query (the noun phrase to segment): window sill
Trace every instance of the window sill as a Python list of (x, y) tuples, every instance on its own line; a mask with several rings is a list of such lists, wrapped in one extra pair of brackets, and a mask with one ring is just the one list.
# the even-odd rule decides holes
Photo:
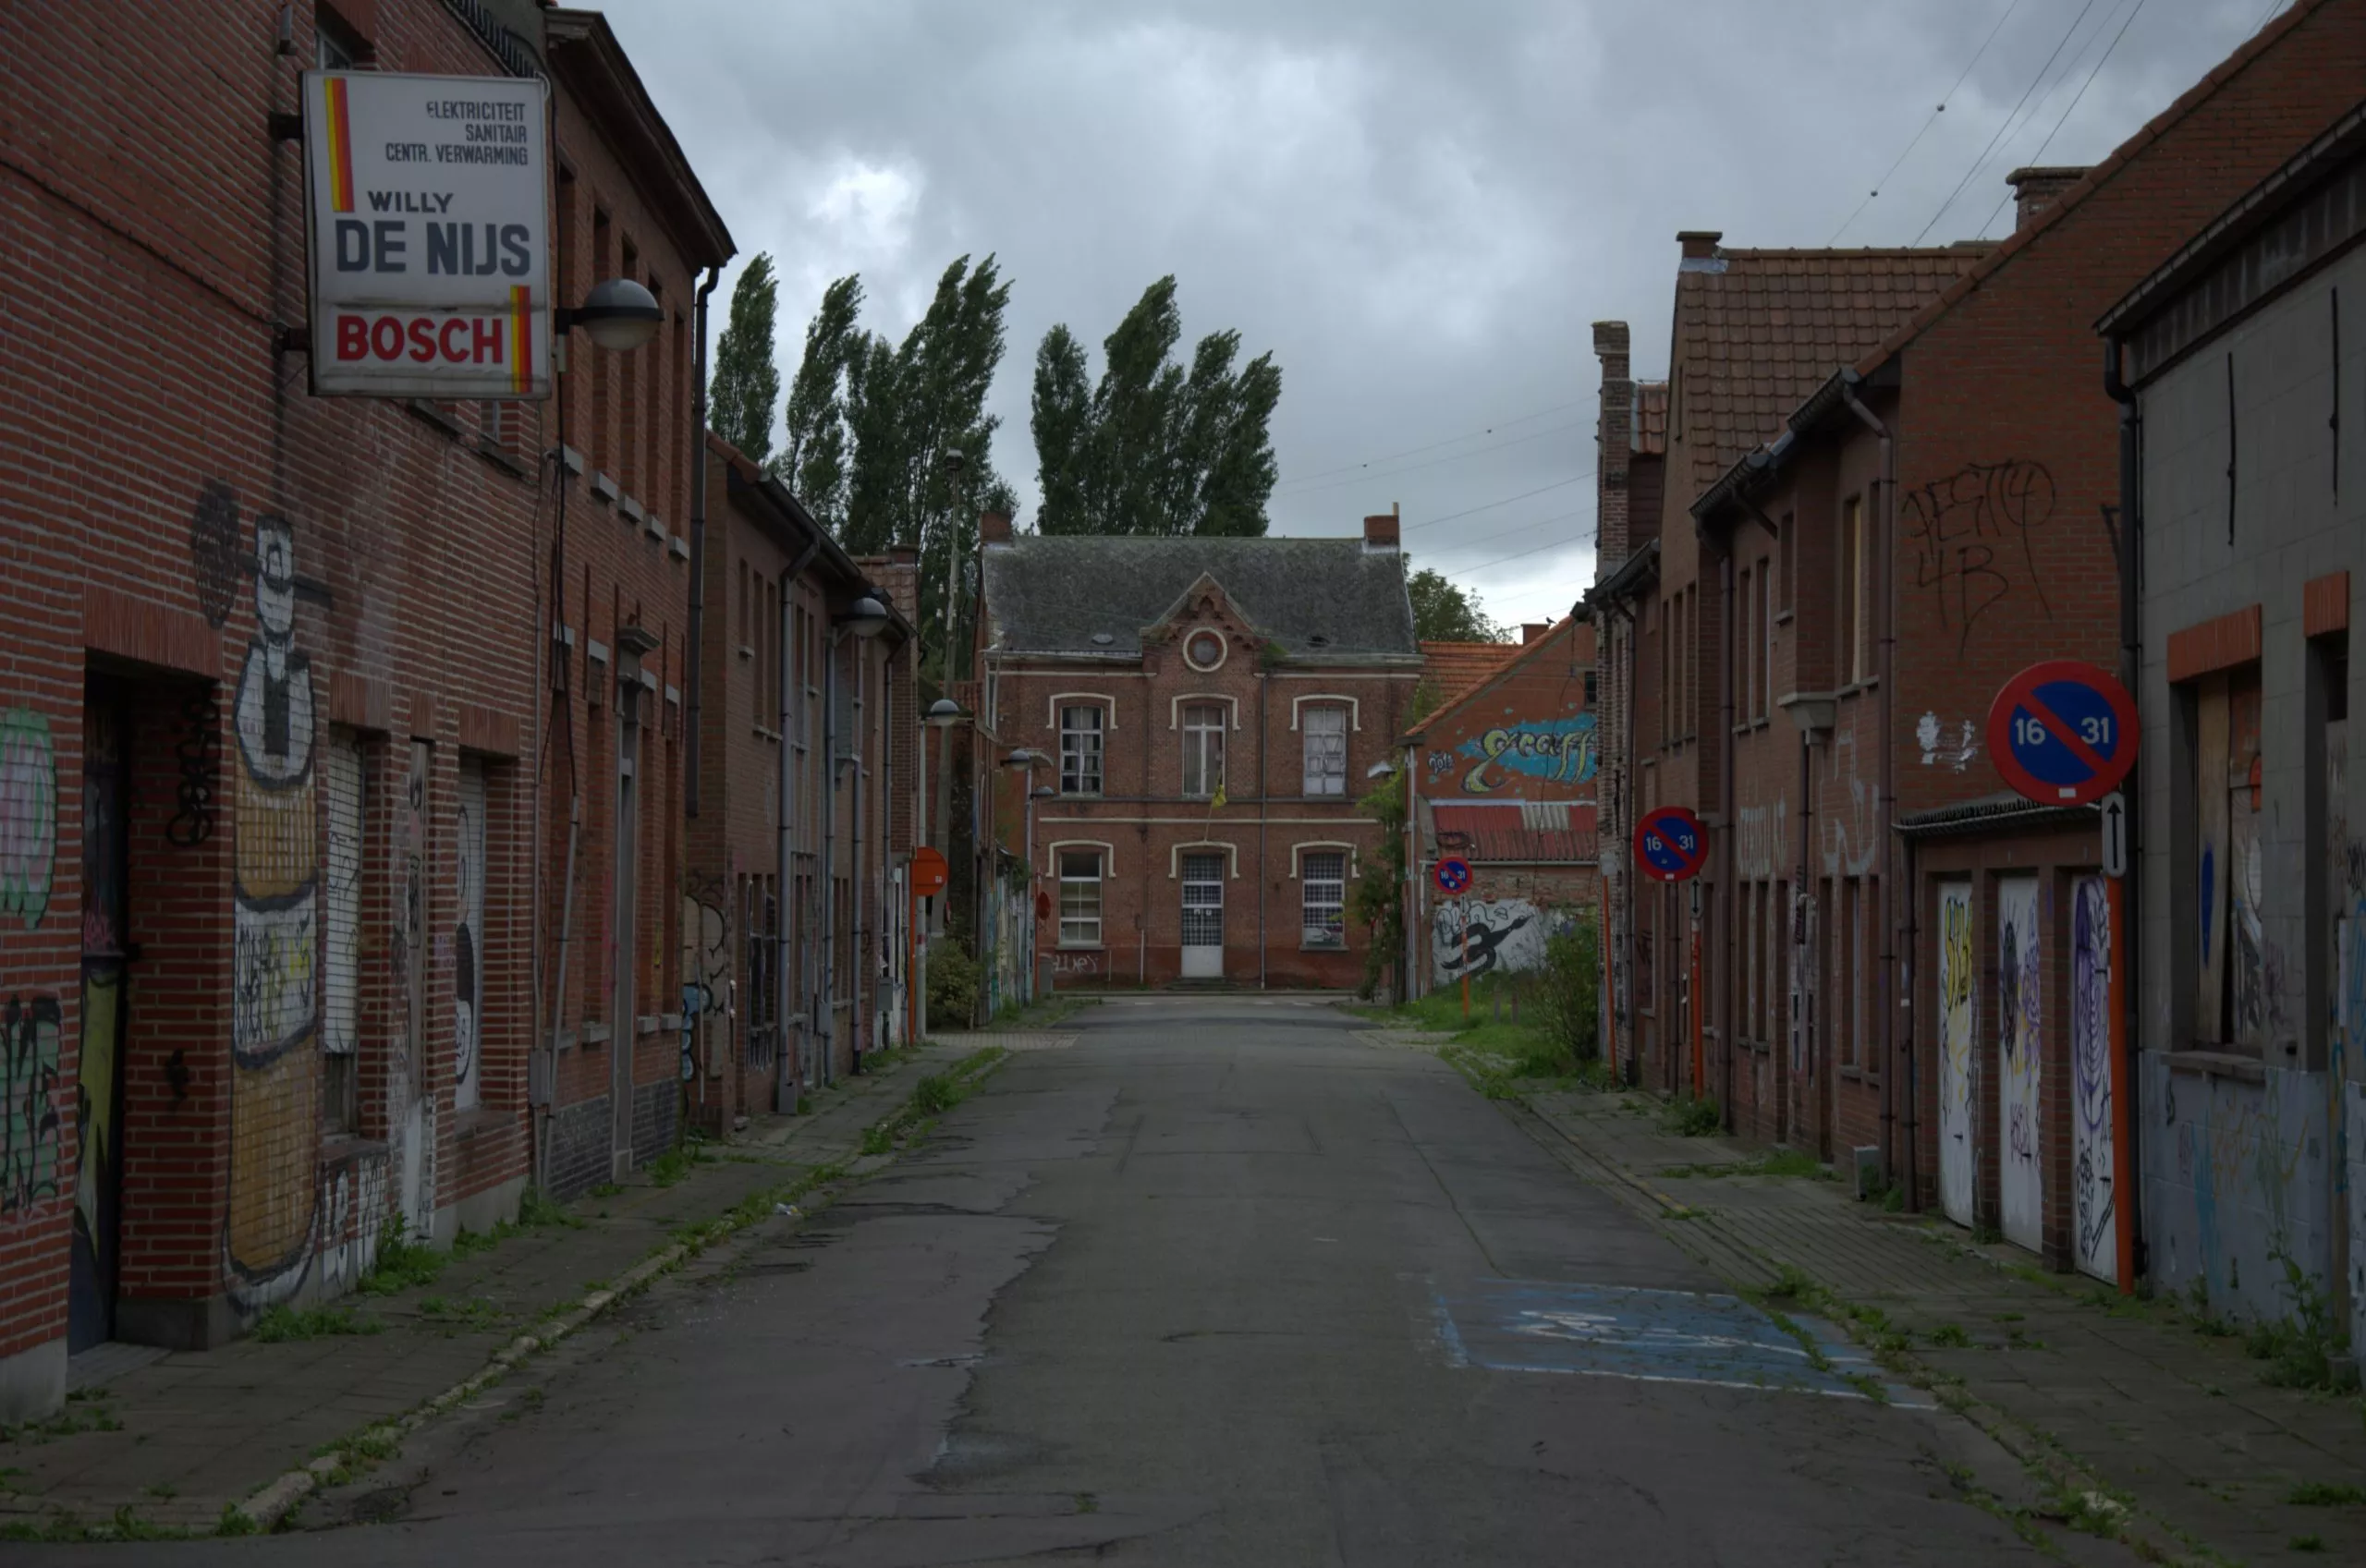
[(391, 1146), (384, 1140), (367, 1138), (354, 1133), (332, 1132), (323, 1136), (318, 1157), (323, 1164), (332, 1166), (387, 1156)]
[(1348, 951), (1347, 943), (1340, 941), (1328, 941), (1318, 942), (1301, 942), (1300, 952), (1321, 952), (1342, 953)]
[(1104, 798), (1101, 791), (1071, 791), (1063, 789), (1057, 798), (1064, 800), (1085, 802), (1096, 802)]
[(1106, 951), (1104, 944), (1101, 942), (1064, 942), (1055, 943), (1055, 951), (1066, 953), (1101, 953)]
[(738, 657), (743, 661), (751, 661), (754, 655), (754, 650), (749, 645), (742, 643), (738, 646)]
[(1795, 610), (1790, 608), (1785, 608), (1777, 612), (1774, 619), (1776, 626), (1787, 625), (1795, 619)]
[(2205, 1047), (2168, 1052), (2167, 1064), (2172, 1072), (2219, 1077), (2255, 1084), (2263, 1084), (2265, 1069), (2262, 1060), (2249, 1053)]

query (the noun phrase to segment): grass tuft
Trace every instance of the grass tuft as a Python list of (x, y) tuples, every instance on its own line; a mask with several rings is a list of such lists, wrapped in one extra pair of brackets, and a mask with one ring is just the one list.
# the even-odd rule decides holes
[(281, 1304), (269, 1308), (256, 1321), (251, 1337), (265, 1343), (306, 1341), (331, 1336), (371, 1335), (383, 1331), (384, 1325), (374, 1319), (360, 1319), (352, 1307), (323, 1307), (294, 1308)]

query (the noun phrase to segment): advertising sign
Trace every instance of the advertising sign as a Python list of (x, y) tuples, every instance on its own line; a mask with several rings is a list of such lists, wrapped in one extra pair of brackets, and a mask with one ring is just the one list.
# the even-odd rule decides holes
[(531, 79), (312, 71), (303, 76), (312, 389), (316, 394), (457, 399), (538, 399), (549, 395), (550, 297), (546, 84)]

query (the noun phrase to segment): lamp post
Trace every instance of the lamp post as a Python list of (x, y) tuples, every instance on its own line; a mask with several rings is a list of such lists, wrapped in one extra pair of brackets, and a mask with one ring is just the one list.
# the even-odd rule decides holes
[(1026, 933), (1026, 968), (1021, 986), (1022, 998), (1032, 1001), (1033, 992), (1037, 917), (1033, 898), (1037, 891), (1033, 846), (1034, 800), (1055, 795), (1051, 789), (1034, 787), (1032, 774), (1038, 761), (1049, 764), (1051, 759), (1043, 752), (1028, 748), (1015, 748), (1003, 759), (1004, 765), (1026, 769), (1026, 784), (1024, 795), (1024, 832), (1025, 857), (1028, 873), (1024, 930)]
[[(959, 723), (965, 715), (957, 703), (948, 698), (939, 698), (926, 711), (921, 739), (921, 754), (919, 766), (916, 841), (924, 847), (928, 842), (928, 786), (927, 730), (933, 728), (942, 732)], [(919, 901), (916, 893), (910, 928), (915, 934), (916, 1015), (911, 1033), (916, 1041), (925, 1036), (927, 1021), (927, 970), (929, 942), (919, 935)], [(949, 741), (940, 739), (940, 753)]]
[[(863, 930), (864, 893), (872, 870), (865, 858), (867, 728), (869, 721), (866, 702), (869, 659), (867, 645), (888, 626), (891, 616), (886, 607), (866, 592), (832, 618), (833, 630), (841, 637), (850, 635), (855, 638), (855, 683), (852, 706), (856, 712), (863, 714), (862, 726), (853, 737), (848, 760), (854, 772), (855, 795), (852, 817), (852, 870), (849, 917), (851, 932)], [(858, 951), (851, 1000), (860, 1008), (863, 970)], [(862, 1039), (859, 1026), (854, 1036), (854, 1071), (860, 1074)], [(836, 759), (832, 759), (831, 775), (835, 783)], [(828, 821), (835, 832), (835, 809)]]

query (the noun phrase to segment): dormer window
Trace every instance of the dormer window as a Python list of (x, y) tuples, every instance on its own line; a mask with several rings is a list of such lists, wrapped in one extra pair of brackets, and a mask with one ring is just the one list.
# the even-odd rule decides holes
[(1184, 650), (1186, 659), (1196, 670), (1211, 671), (1223, 664), (1226, 655), (1225, 640), (1218, 633), (1209, 630), (1193, 632), (1186, 640)]

